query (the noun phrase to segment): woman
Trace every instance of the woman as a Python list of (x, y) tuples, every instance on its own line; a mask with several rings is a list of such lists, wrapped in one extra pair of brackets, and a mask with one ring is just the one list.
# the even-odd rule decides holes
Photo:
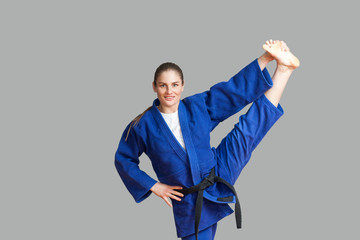
[[(181, 100), (181, 95), (184, 89), (183, 73), (177, 65), (172, 63), (165, 63), (159, 66), (155, 73), (153, 89), (157, 94), (157, 98), (151, 107), (132, 121), (125, 130), (120, 141), (115, 157), (115, 166), (125, 185), (137, 203), (147, 198), (152, 192), (164, 200), (173, 210), (178, 237), (186, 240), (197, 239), (207, 240), (214, 239), (217, 223), (221, 219), (234, 211), (225, 203), (236, 203), (235, 208), (237, 227), (241, 227), (240, 207), (235, 190), (232, 186), (238, 177), (241, 171), (249, 160), (252, 152), (267, 132), (282, 115), (283, 111), (279, 103), (282, 93), (293, 70), (299, 66), (299, 62), (283, 41), (268, 40), (263, 46), (266, 51), (262, 56), (255, 60), (226, 82), (217, 83), (207, 91)], [(241, 116), (239, 121), (234, 128), (222, 141), (217, 148), (210, 148), (210, 132), (222, 121), (239, 111), (250, 102), (254, 102), (245, 115)], [(150, 159), (159, 181), (155, 180), (139, 169), (139, 156), (145, 152)], [(277, 67), (272, 79), (265, 67), (272, 60), (277, 60)]]

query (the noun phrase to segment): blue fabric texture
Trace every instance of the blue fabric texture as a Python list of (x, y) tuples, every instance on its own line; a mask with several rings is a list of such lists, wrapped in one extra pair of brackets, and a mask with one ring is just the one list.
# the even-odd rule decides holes
[[(170, 130), (157, 107), (159, 100), (154, 100), (152, 108), (144, 114), (138, 124), (132, 127), (127, 140), (125, 140), (130, 124), (126, 128), (122, 136), (115, 155), (115, 166), (127, 189), (138, 203), (147, 198), (151, 193), (150, 189), (157, 181), (139, 168), (139, 156), (144, 153), (149, 157), (157, 177), (160, 182), (170, 185), (178, 185), (186, 188), (198, 184), (210, 171), (214, 166), (217, 175), (234, 184), (240, 173), (249, 160), (252, 152), (272, 126), (283, 115), (283, 109), (279, 104), (276, 108), (265, 96), (264, 92), (272, 87), (272, 81), (267, 69), (261, 70), (256, 59), (229, 80), (215, 85), (209, 90), (183, 99), (179, 105), (179, 119), (186, 148), (185, 151)], [(222, 184), (218, 182), (204, 191), (204, 200), (199, 230), (199, 232), (215, 224), (233, 211), (227, 203), (219, 202), (216, 198), (232, 196), (232, 192)], [(184, 196), (181, 202), (173, 201), (173, 211), (178, 238), (194, 234), (195, 208), (196, 193)], [(210, 146), (210, 133), (218, 124), (239, 111), (252, 101), (253, 103), (246, 114), (242, 115), (233, 129), (221, 142), (215, 149)]]
[[(217, 230), (217, 225), (216, 223), (211, 226), (203, 230), (198, 233), (198, 240), (213, 240), (215, 238), (216, 228)], [(195, 234), (191, 234), (191, 235), (181, 238), (183, 240), (196, 240), (196, 238)]]

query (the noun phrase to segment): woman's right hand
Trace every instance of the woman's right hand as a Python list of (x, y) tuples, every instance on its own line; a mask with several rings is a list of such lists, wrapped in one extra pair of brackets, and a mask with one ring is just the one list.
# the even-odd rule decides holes
[(175, 190), (176, 189), (182, 189), (182, 187), (180, 186), (171, 186), (158, 182), (150, 189), (150, 190), (159, 197), (163, 199), (171, 208), (172, 206), (172, 205), (169, 199), (170, 198), (171, 198), (177, 201), (181, 201), (181, 198), (178, 198), (184, 196), (183, 194)]

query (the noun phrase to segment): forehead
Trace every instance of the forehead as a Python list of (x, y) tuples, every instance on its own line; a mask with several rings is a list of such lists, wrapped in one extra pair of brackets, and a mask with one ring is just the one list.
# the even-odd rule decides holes
[(162, 82), (166, 83), (167, 82), (171, 82), (182, 81), (180, 76), (177, 71), (172, 70), (168, 70), (163, 72), (158, 76), (157, 81), (158, 82)]

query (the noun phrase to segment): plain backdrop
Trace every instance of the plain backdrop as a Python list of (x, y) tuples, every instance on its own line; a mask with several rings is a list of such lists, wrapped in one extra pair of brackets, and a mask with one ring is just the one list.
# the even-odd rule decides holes
[[(0, 3), (1, 50), (0, 55), (1, 152), (0, 173), (1, 183), (0, 238), (8, 240), (17, 239), (177, 239), (172, 211), (163, 201), (154, 195), (137, 205), (120, 179), (114, 167), (114, 155), (124, 128), (135, 116), (151, 105), (156, 96), (152, 91), (151, 84), (156, 67), (166, 61), (173, 61), (183, 68), (186, 83), (183, 97), (207, 90), (215, 83), (225, 81), (263, 53), (261, 46), (268, 38), (285, 40), (292, 51), (301, 60), (301, 66), (292, 75), (281, 100), (285, 113), (254, 151), (252, 158), (240, 176), (235, 186), (238, 192), (243, 212), (243, 229), (237, 230), (233, 214), (219, 222), (216, 239), (355, 239), (359, 237), (359, 153), (359, 102), (358, 98), (359, 80), (358, 71), (359, 53), (358, 8), (355, 1), (208, 1), (203, 0), (193, 1), (92, 1), (67, 0), (57, 1), (4, 1)], [(247, 109), (223, 122), (213, 132), (211, 145), (216, 146)], [(149, 159), (144, 155), (139, 166), (155, 178)], [(275, 67), (273, 62), (267, 69), (272, 73)]]

